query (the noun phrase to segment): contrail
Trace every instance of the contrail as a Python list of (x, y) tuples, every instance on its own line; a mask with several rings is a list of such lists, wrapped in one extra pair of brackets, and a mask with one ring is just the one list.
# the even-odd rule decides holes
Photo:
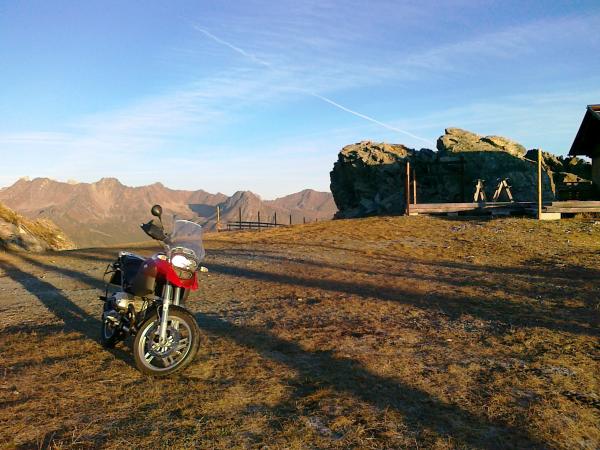
[(340, 109), (356, 116), (377, 124), (385, 128), (399, 133), (404, 134), (413, 138), (427, 143), (433, 145), (433, 142), (425, 138), (420, 137), (405, 130), (400, 129), (363, 114), (348, 108), (328, 98), (313, 92), (308, 92), (308, 94), (315, 97)]
[(256, 63), (264, 66), (271, 69), (271, 65), (267, 62), (244, 50), (216, 36), (205, 29), (204, 29), (196, 25), (193, 27), (214, 41), (229, 48), (245, 57), (250, 59)]
[[(405, 130), (387, 124), (376, 119), (356, 111), (350, 109), (340, 104), (329, 98), (308, 90), (300, 90), (303, 92), (335, 107), (341, 110), (381, 126), (387, 129), (400, 133), (421, 141), (434, 145), (432, 141), (418, 136)], [(239, 54), (269, 69), (272, 69), (272, 65), (268, 62), (218, 37), (201, 27), (194, 25), (194, 28), (199, 31), (212, 40), (220, 44), (225, 46)]]

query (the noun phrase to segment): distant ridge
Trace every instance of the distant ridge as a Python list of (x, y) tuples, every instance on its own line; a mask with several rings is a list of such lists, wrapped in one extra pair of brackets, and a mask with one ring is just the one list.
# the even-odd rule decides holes
[(331, 194), (307, 189), (275, 200), (265, 201), (251, 191), (238, 191), (230, 197), (221, 193), (212, 194), (202, 190), (191, 191), (171, 189), (158, 182), (150, 185), (137, 187), (124, 186), (117, 178), (103, 178), (95, 183), (71, 182), (61, 182), (46, 178), (21, 179), (12, 185), (0, 190), (0, 200), (11, 208), (32, 219), (45, 218), (52, 220), (80, 247), (98, 246), (129, 242), (143, 241), (147, 238), (139, 228), (139, 224), (150, 219), (149, 208), (156, 203), (162, 204), (166, 218), (177, 217), (193, 219), (204, 225), (207, 230), (214, 230), (216, 222), (216, 206), (220, 206), (222, 222), (237, 220), (241, 209), (243, 220), (256, 220), (259, 211), (263, 221), (272, 220), (276, 212), (279, 222), (288, 223), (290, 214), (294, 223), (301, 223), (304, 217), (309, 221), (331, 219), (337, 210)]

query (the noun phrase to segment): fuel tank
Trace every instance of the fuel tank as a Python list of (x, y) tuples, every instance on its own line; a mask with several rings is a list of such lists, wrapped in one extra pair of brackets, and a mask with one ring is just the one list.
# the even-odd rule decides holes
[(154, 259), (150, 258), (144, 261), (140, 266), (130, 285), (130, 292), (136, 296), (145, 296), (155, 293), (156, 281), (158, 270)]

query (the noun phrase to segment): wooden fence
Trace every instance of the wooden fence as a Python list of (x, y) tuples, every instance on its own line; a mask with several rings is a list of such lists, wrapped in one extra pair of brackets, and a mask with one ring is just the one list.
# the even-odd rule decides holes
[[(260, 210), (257, 214), (257, 221), (249, 220), (242, 220), (242, 208), (238, 209), (238, 221), (231, 221), (227, 222), (226, 227), (222, 227), (221, 220), (220, 207), (217, 205), (217, 226), (216, 224), (217, 231), (224, 231), (249, 230), (258, 230), (293, 225), (293, 217), (291, 213), (289, 216), (289, 223), (284, 223), (278, 222), (278, 217), (275, 211), (270, 222), (261, 221), (261, 215)], [(306, 217), (302, 217), (302, 223), (305, 224), (311, 221), (309, 218), (307, 221)], [(315, 217), (314, 222), (319, 221)]]
[(259, 229), (273, 228), (277, 227), (286, 226), (285, 224), (277, 224), (270, 222), (246, 221), (236, 221), (232, 222), (227, 222), (227, 231), (232, 231), (246, 229), (256, 229), (261, 230)]

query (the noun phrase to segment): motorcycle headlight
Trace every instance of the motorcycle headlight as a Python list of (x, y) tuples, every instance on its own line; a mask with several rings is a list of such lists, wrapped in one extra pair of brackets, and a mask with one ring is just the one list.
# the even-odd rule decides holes
[(197, 267), (197, 262), (193, 259), (186, 256), (182, 254), (176, 254), (171, 257), (171, 264), (175, 267), (184, 270), (194, 272)]

